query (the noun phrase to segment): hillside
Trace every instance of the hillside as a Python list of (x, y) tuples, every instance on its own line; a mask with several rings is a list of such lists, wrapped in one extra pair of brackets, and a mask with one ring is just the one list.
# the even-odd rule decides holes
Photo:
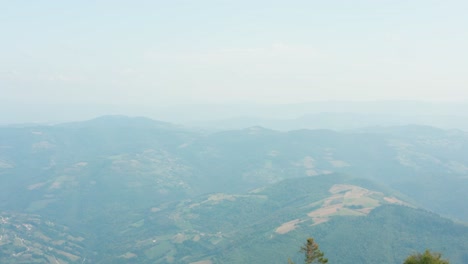
[[(404, 256), (427, 247), (442, 252), (455, 263), (465, 263), (468, 237), (466, 227), (441, 217), (437, 214), (467, 222), (468, 216), (465, 194), (468, 189), (468, 137), (466, 133), (418, 126), (381, 127), (349, 132), (337, 132), (329, 130), (304, 130), (280, 132), (259, 127), (210, 133), (143, 118), (108, 116), (88, 121), (48, 126), (18, 126), (0, 127), (0, 210), (3, 219), (10, 219), (0, 223), (3, 230), (1, 260), (6, 263), (20, 261), (17, 254), (45, 263), (55, 256), (60, 262), (121, 263), (188, 263), (205, 260), (217, 263), (273, 262), (278, 263), (295, 254), (300, 244), (309, 236), (315, 237), (333, 263), (400, 263)], [(44, 248), (65, 245), (61, 247), (48, 253)], [(31, 256), (25, 248), (36, 248)], [(25, 227), (36, 223), (31, 231)]]
[(387, 196), (368, 181), (354, 180), (342, 175), (331, 174), (308, 178), (302, 178), (285, 181), (243, 194), (211, 194), (153, 210), (144, 218), (132, 224), (118, 240), (123, 241), (128, 240), (128, 246), (118, 248), (133, 256), (136, 262), (163, 263), (173, 260), (178, 263), (190, 263), (198, 261), (211, 261), (209, 263), (285, 263), (288, 257), (302, 258), (297, 253), (298, 247), (307, 236), (314, 236), (333, 263), (399, 263), (409, 254), (426, 248), (430, 248), (441, 251), (455, 263), (463, 263), (467, 257), (468, 227), (454, 223), (435, 214), (410, 207), (392, 196)]

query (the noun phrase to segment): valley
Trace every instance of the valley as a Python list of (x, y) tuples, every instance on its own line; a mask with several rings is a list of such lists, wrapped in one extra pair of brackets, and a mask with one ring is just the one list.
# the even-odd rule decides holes
[(377, 127), (341, 132), (329, 130), (301, 130), (282, 132), (259, 127), (217, 132), (192, 129), (140, 117), (107, 116), (87, 121), (44, 126), (0, 126), (0, 262), (8, 263), (286, 263), (289, 257), (297, 258), (297, 249), (304, 239), (313, 235), (332, 263), (400, 263), (409, 254), (429, 248), (442, 252), (454, 263), (465, 263), (468, 259), (468, 209), (465, 196), (468, 185), (468, 134), (458, 130), (445, 130), (423, 126)]

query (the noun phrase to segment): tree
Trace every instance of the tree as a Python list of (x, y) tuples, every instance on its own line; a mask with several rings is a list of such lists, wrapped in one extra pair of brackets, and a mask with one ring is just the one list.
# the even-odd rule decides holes
[(324, 258), (324, 254), (319, 248), (318, 244), (316, 243), (315, 242), (313, 238), (308, 238), (306, 243), (302, 246), (300, 251), (304, 253), (305, 255), (305, 263), (310, 264), (310, 263), (314, 263), (315, 261), (318, 263), (328, 263), (328, 259)]
[[(324, 253), (320, 250), (318, 244), (316, 243), (315, 242), (313, 238), (308, 238), (306, 242), (300, 249), (300, 252), (305, 254), (305, 263), (308, 264), (315, 263), (319, 263), (323, 264), (328, 263), (328, 259), (324, 257)], [(292, 262), (289, 258), (288, 263), (289, 264), (294, 264), (294, 262)]]
[(450, 261), (441, 259), (441, 254), (439, 253), (434, 253), (427, 250), (423, 253), (418, 253), (411, 255), (405, 260), (404, 264), (449, 264), (449, 262)]

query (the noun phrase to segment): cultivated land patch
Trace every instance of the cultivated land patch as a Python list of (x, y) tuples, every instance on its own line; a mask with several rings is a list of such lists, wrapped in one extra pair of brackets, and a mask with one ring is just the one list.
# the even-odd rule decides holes
[(212, 261), (210, 260), (201, 260), (203, 261), (192, 262), (189, 264), (212, 264)]
[(137, 255), (131, 252), (128, 252), (120, 256), (120, 258), (129, 259), (137, 257)]
[(246, 195), (234, 195), (222, 193), (211, 194), (206, 200), (197, 203), (193, 203), (189, 205), (189, 208), (193, 208), (201, 205), (206, 203), (211, 204), (218, 204), (225, 201), (234, 201), (239, 198), (248, 198), (263, 199), (267, 199), (268, 197), (264, 195), (256, 195), (252, 194)]
[(303, 222), (299, 219), (295, 219), (295, 220), (290, 221), (283, 224), (274, 231), (279, 234), (284, 234), (289, 232), (295, 229), (296, 228), (298, 223)]
[(360, 216), (364, 216), (368, 214), (377, 207), (383, 204), (406, 204), (395, 197), (386, 197), (383, 193), (370, 190), (355, 185), (335, 184), (329, 190), (331, 195), (327, 198), (309, 205), (311, 207), (315, 207), (316, 209), (308, 213), (306, 218), (301, 219), (297, 219), (284, 223), (274, 230), (279, 234), (285, 234), (297, 228), (300, 223), (312, 220), (313, 224), (311, 225), (316, 225), (327, 222), (331, 217), (349, 215)]

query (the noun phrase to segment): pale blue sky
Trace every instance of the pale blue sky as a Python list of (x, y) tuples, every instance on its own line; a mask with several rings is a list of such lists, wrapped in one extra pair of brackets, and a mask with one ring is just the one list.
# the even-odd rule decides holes
[(252, 102), (265, 103), (291, 103), (324, 100), (468, 100), (468, 1), (395, 0), (339, 1), (232, 1), (228, 0), (154, 1), (10, 1), (0, 0), (0, 103), (46, 103), (179, 104)]

